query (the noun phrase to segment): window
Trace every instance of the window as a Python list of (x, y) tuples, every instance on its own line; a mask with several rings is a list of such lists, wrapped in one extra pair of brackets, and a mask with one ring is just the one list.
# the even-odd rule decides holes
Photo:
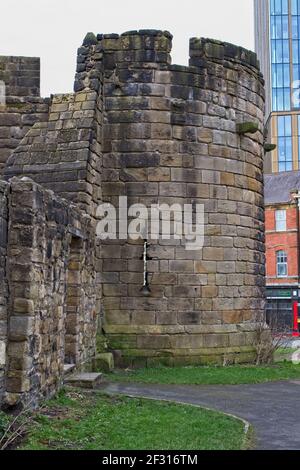
[(293, 171), (293, 163), (292, 140), (292, 120), (291, 116), (279, 116), (277, 121), (278, 127), (278, 164), (279, 172)]
[[(288, 14), (288, 0), (271, 0), (270, 3), (271, 15), (275, 15)], [(297, 7), (297, 0), (292, 0), (292, 2), (296, 3), (296, 9)]]
[(298, 0), (291, 0), (292, 15), (298, 15)]
[(286, 277), (288, 276), (288, 272), (287, 255), (285, 251), (279, 251), (276, 253), (277, 271), (277, 277)]
[(286, 231), (286, 210), (278, 210), (275, 212), (276, 230), (278, 232), (282, 232)]

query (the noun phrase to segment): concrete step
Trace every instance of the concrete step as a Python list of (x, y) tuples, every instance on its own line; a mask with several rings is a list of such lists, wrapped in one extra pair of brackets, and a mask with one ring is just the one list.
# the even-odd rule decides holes
[(66, 378), (64, 382), (69, 385), (72, 386), (82, 388), (93, 389), (97, 387), (101, 382), (102, 378), (102, 374), (100, 373), (79, 373), (77, 374), (71, 375)]
[(64, 364), (64, 377), (68, 376), (69, 375), (73, 372), (74, 372), (75, 368), (75, 364)]

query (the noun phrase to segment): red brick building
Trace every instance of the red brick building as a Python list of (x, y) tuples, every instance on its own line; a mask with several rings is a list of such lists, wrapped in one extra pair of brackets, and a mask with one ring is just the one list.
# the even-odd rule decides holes
[(265, 208), (266, 230), (266, 271), (267, 303), (267, 311), (269, 315), (276, 313), (282, 322), (287, 326), (292, 325), (292, 300), (298, 296), (299, 282), (299, 239), (299, 216), (298, 201), (295, 197), (300, 189), (300, 172), (289, 172), (283, 173), (273, 174), (265, 176)]

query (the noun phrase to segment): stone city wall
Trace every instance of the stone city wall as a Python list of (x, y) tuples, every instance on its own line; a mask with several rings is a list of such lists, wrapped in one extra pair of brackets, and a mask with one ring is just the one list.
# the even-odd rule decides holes
[[(213, 40), (193, 38), (190, 42), (190, 66), (171, 65), (172, 35), (163, 31), (141, 30), (109, 35), (88, 34), (78, 52), (74, 94), (52, 96), (48, 120), (34, 124), (7, 162), (4, 175), (7, 180), (15, 176), (28, 176), (47, 189), (27, 190), (32, 195), (41, 193), (68, 213), (71, 202), (89, 215), (95, 229), (97, 205), (102, 202), (110, 202), (117, 208), (120, 196), (127, 196), (128, 204), (141, 203), (149, 207), (153, 204), (203, 204), (205, 209), (205, 237), (203, 250), (187, 251), (184, 240), (148, 240), (147, 268), (150, 293), (146, 297), (142, 291), (144, 268), (142, 257), (144, 240), (116, 240), (97, 243), (92, 228), (85, 237), (95, 253), (93, 281), (86, 284), (97, 298), (95, 316), (102, 316), (101, 328), (118, 364), (123, 366), (220, 363), (253, 361), (256, 355), (257, 330), (264, 315), (264, 271), (263, 150), (264, 85), (255, 54), (242, 48)], [(68, 354), (63, 353), (62, 324), (67, 311), (74, 312), (65, 322), (71, 325), (83, 311), (78, 307), (85, 294), (74, 295), (67, 309), (62, 310), (63, 288), (78, 292), (78, 257), (84, 241), (70, 241), (69, 225), (48, 213), (48, 207), (34, 199), (39, 208), (30, 218), (29, 240), (18, 237), (12, 217), (10, 227), (15, 241), (9, 255), (11, 264), (26, 255), (27, 270), (34, 270), (29, 289), (42, 285), (46, 295), (36, 303), (47, 320), (44, 335), (46, 346), (44, 362), (51, 366), (38, 366), (42, 353), (35, 353), (35, 341), (31, 347), (31, 338), (42, 334), (35, 332), (37, 317), (32, 311), (31, 294), (24, 294), (24, 275), (15, 281), (21, 294), (12, 298), (26, 299), (24, 316), (33, 319), (25, 321), (18, 310), (11, 311), (26, 324), (26, 335), (13, 336), (12, 358), (28, 358), (29, 366), (12, 361), (8, 380), (10, 396), (32, 388), (34, 382), (50, 390), (60, 381), (64, 354), (69, 359), (77, 355), (68, 342)], [(41, 246), (36, 261), (22, 243), (34, 243), (32, 234), (43, 229)], [(240, 124), (249, 122), (258, 125), (255, 133), (240, 133)], [(19, 183), (15, 197), (21, 201), (28, 182)], [(67, 235), (69, 250), (63, 251), (60, 242), (61, 230)], [(87, 334), (86, 348), (93, 345), (96, 327)], [(68, 280), (62, 261), (71, 256)], [(59, 255), (46, 258), (52, 249)], [(92, 263), (85, 278), (92, 276)], [(31, 370), (30, 360), (38, 360)], [(73, 343), (81, 345), (78, 335)], [(87, 325), (96, 325), (87, 319)]]
[(7, 276), (10, 296), (8, 307), (8, 356), (6, 390), (6, 403), (14, 405), (20, 398), (24, 401), (38, 398), (39, 394), (46, 396), (53, 394), (60, 386), (63, 378), (64, 364), (83, 364), (95, 354), (96, 329), (94, 246), (94, 237), (90, 218), (72, 205), (28, 179), (13, 178), (10, 183), (9, 204), (9, 223), (7, 257)]
[(94, 202), (97, 198), (97, 190), (99, 186), (97, 175), (97, 168), (91, 149), (94, 144), (94, 134), (93, 129), (97, 106), (97, 96), (95, 92), (90, 91), (75, 94), (55, 95), (52, 98), (49, 111), (49, 120), (45, 122), (38, 122), (32, 127), (16, 150), (8, 160), (4, 173), (6, 179), (16, 176), (28, 176), (48, 189), (52, 190), (57, 194), (76, 203), (83, 209), (91, 213), (95, 212)]
[(8, 217), (7, 200), (7, 189), (8, 185), (5, 183), (0, 181), (0, 403), (5, 389), (6, 354), (7, 346), (7, 306), (8, 294), (6, 274), (7, 237), (7, 221)]

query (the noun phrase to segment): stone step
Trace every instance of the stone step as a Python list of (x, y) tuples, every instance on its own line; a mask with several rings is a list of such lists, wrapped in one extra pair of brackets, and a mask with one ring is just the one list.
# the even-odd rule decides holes
[(68, 376), (69, 375), (73, 372), (74, 372), (76, 366), (74, 365), (76, 364), (64, 364), (64, 377)]
[(79, 373), (70, 376), (65, 379), (65, 384), (76, 387), (83, 388), (93, 389), (97, 387), (101, 382), (102, 378), (102, 374), (100, 373)]

